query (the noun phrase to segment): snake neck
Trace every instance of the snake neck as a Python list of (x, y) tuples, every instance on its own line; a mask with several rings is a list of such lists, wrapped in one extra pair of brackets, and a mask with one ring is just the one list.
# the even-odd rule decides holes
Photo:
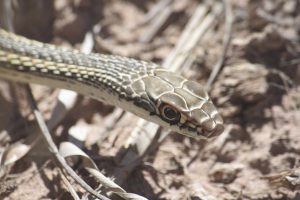
[(0, 77), (24, 82), (41, 84), (56, 87), (70, 89), (99, 100), (109, 104), (120, 104), (120, 100), (135, 101), (135, 99), (140, 99), (139, 96), (132, 87), (132, 83), (136, 82), (145, 77), (153, 74), (157, 66), (152, 63), (119, 56), (99, 54), (94, 53), (87, 55), (73, 49), (61, 48), (48, 44), (41, 43), (8, 33), (0, 29)]

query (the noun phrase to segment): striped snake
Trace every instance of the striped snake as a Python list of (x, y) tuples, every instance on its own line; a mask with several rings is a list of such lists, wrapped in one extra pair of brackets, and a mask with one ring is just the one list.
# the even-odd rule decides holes
[(45, 85), (53, 87), (69, 89), (111, 105), (117, 106), (138, 116), (147, 120), (169, 128), (174, 131), (192, 137), (205, 139), (217, 136), (223, 132), (223, 120), (206, 92), (202, 86), (196, 82), (190, 81), (177, 74), (162, 68), (153, 63), (142, 61), (120, 56), (99, 54), (94, 53), (88, 54), (81, 53), (77, 50), (57, 47), (53, 45), (43, 43), (27, 39), (23, 37), (12, 34), (0, 29), (0, 78), (28, 83), (33, 83)]

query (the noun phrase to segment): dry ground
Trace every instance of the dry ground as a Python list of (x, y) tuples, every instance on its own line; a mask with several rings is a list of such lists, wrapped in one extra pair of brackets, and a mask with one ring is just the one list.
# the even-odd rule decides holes
[[(173, 133), (166, 137), (158, 147), (145, 155), (140, 163), (121, 181), (114, 172), (122, 168), (120, 164), (126, 132), (131, 132), (134, 121), (115, 124), (111, 113), (116, 113), (115, 109), (81, 96), (74, 107), (52, 132), (56, 144), (68, 139), (68, 131), (75, 127), (81, 127), (89, 133), (83, 148), (109, 177), (116, 177), (116, 181), (127, 191), (141, 195), (149, 199), (201, 199), (196, 197), (202, 187), (216, 199), (300, 199), (299, 184), (292, 182), (299, 179), (300, 143), (300, 2), (296, 0), (231, 0), (234, 20), (231, 40), (223, 70), (219, 74), (210, 91), (211, 96), (225, 119), (226, 127), (224, 134), (212, 141), (198, 141)], [(101, 26), (101, 30), (96, 36), (95, 52), (117, 54), (152, 61), (161, 64), (173, 49), (186, 25), (198, 5), (205, 1), (187, 0), (173, 0), (165, 7), (171, 11), (167, 18), (151, 38), (151, 25), (156, 16), (150, 17), (149, 12), (159, 1), (119, 0), (56, 0), (54, 4), (51, 0), (31, 1), (19, 1), (18, 11), (14, 17), (14, 26), (17, 33), (46, 42), (79, 48), (87, 31), (97, 24)], [(18, 161), (1, 175), (1, 198), (8, 200), (19, 199), (71, 199), (62, 180), (61, 176), (54, 163), (40, 153), (40, 147), (35, 147), (31, 153)], [(33, 119), (22, 88), (12, 83), (0, 81), (0, 144), (2, 148), (21, 142), (28, 136)], [(213, 67), (222, 55), (225, 17), (223, 12), (217, 19), (214, 25), (191, 53), (196, 58), (189, 70), (182, 70), (184, 75), (205, 84)], [(47, 120), (56, 101), (57, 90), (39, 86), (33, 86), (34, 94)], [(111, 199), (120, 199), (113, 195)]]

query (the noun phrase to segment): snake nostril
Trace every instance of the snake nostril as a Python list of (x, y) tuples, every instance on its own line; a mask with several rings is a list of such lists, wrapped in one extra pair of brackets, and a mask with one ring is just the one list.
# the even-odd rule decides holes
[(224, 130), (224, 126), (221, 124), (217, 124), (216, 126), (209, 136), (210, 137), (215, 137), (220, 135)]
[(203, 135), (203, 128), (199, 126), (196, 128), (196, 131), (198, 136)]
[(213, 126), (208, 127), (202, 126), (197, 126), (196, 130), (197, 134), (197, 136), (204, 136), (202, 137), (209, 139), (207, 138), (212, 138), (220, 135), (224, 130), (224, 126), (222, 124), (218, 124), (218, 123)]

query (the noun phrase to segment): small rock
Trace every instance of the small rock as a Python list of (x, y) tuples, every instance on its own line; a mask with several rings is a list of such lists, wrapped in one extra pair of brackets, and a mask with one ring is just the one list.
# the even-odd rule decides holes
[(231, 183), (236, 179), (239, 172), (241, 172), (244, 167), (244, 166), (240, 164), (235, 164), (230, 163), (226, 164), (218, 164), (210, 171), (209, 176), (210, 180), (214, 182), (222, 183), (227, 184)]

